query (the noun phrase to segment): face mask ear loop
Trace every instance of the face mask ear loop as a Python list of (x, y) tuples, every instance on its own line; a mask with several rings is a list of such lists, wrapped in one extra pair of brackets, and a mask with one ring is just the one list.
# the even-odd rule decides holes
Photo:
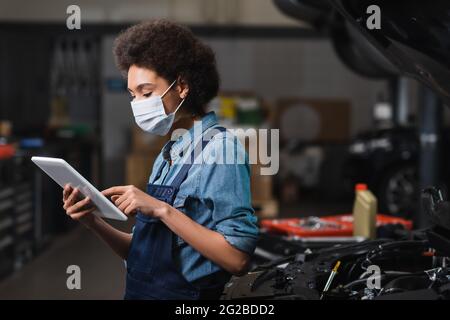
[[(163, 98), (165, 94), (169, 91), (176, 82), (178, 80), (174, 80), (170, 86), (168, 88), (162, 95), (161, 98)], [(177, 107), (174, 112), (171, 113), (175, 114), (184, 102), (185, 100), (185, 98), (184, 98)]]
[(185, 97), (180, 103), (176, 109), (173, 113), (176, 113), (183, 103), (184, 103), (185, 99)]
[(172, 83), (161, 96), (162, 99), (166, 94), (173, 86), (176, 82), (178, 80), (174, 80)]

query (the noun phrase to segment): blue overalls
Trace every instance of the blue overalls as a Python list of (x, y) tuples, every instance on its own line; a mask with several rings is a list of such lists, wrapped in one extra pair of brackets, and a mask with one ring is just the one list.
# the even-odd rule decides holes
[[(127, 261), (127, 273), (125, 299), (159, 299), (164, 300), (183, 299), (218, 299), (226, 282), (219, 280), (213, 285), (198, 287), (187, 281), (175, 264), (173, 258), (174, 233), (162, 222), (158, 219), (144, 215), (138, 212), (136, 216), (136, 221), (131, 244)], [(170, 185), (159, 185), (151, 183), (147, 184), (147, 193), (153, 197), (172, 205), (174, 201), (180, 186), (187, 176), (193, 161), (184, 164)], [(194, 152), (201, 144), (202, 150), (208, 142), (202, 139), (192, 151), (190, 160), (194, 160)], [(156, 181), (160, 175), (164, 165), (162, 164), (154, 181)], [(221, 127), (214, 127), (217, 131), (222, 132), (227, 129)]]

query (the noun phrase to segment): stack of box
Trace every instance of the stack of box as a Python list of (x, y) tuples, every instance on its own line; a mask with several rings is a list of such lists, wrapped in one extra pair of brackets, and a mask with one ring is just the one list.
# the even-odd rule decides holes
[[(162, 137), (149, 134), (134, 126), (131, 136), (131, 150), (127, 157), (126, 166), (126, 184), (134, 185), (142, 190), (146, 190), (146, 185), (153, 166), (154, 161), (164, 145), (169, 140), (168, 136)], [(250, 159), (251, 169), (251, 184), (252, 204), (257, 215), (263, 218), (269, 218), (278, 216), (278, 201), (274, 198), (273, 191), (273, 175), (261, 175), (261, 169), (265, 166), (258, 162), (254, 158)], [(258, 130), (248, 131), (245, 130), (253, 127), (247, 125), (235, 127), (243, 130), (236, 132), (241, 142), (249, 153), (249, 140), (257, 142), (256, 149), (258, 153), (263, 153), (267, 154), (266, 146), (258, 144)], [(229, 129), (233, 129), (233, 127), (229, 122), (224, 125)], [(244, 134), (248, 136), (239, 136), (239, 134)], [(248, 134), (257, 135), (249, 137)], [(246, 138), (248, 139), (246, 144)]]
[(146, 190), (146, 185), (152, 170), (153, 164), (156, 158), (167, 140), (167, 137), (161, 137), (149, 134), (137, 127), (133, 127), (131, 138), (132, 141), (131, 146), (131, 150), (126, 159), (126, 184), (133, 185), (142, 190)]
[[(266, 175), (262, 174), (263, 168), (267, 166), (260, 163), (259, 154), (263, 154), (267, 155), (267, 145), (261, 144), (258, 135), (258, 130), (246, 130), (246, 128), (241, 128), (245, 130), (245, 134), (241, 131), (237, 131), (235, 132), (237, 136), (246, 149), (249, 154), (249, 160), (251, 167), (251, 173), (250, 180), (251, 186), (252, 204), (257, 215), (262, 218), (273, 218), (278, 216), (279, 205), (273, 194), (273, 175)], [(256, 146), (250, 147), (249, 143), (256, 143)], [(252, 150), (256, 150), (257, 154), (251, 154)], [(269, 136), (266, 141), (270, 141)], [(270, 131), (265, 131), (269, 134)]]
[(262, 218), (273, 218), (278, 216), (279, 208), (278, 201), (274, 198), (273, 191), (273, 175), (262, 175), (261, 170), (262, 166), (259, 164), (255, 164), (251, 166), (251, 182), (252, 204), (254, 208), (257, 215)]
[[(264, 166), (259, 161), (259, 154), (267, 153), (267, 146), (260, 145), (258, 139), (258, 129), (266, 122), (270, 122), (270, 106), (256, 95), (252, 92), (244, 91), (234, 91), (232, 92), (222, 92), (210, 105), (210, 109), (216, 112), (219, 118), (220, 124), (225, 126), (228, 129), (241, 129), (234, 132), (245, 147), (248, 154), (252, 149), (257, 151), (257, 154), (249, 158), (251, 167), (251, 186), (252, 204), (257, 215), (264, 218), (276, 217), (278, 214), (278, 203), (273, 194), (273, 175), (262, 175), (261, 170)], [(255, 142), (257, 145), (249, 149), (249, 141)]]

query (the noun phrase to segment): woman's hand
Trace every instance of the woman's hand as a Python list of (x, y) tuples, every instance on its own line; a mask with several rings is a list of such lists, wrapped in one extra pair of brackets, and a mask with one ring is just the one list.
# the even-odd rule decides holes
[(120, 186), (112, 187), (102, 191), (102, 194), (110, 198), (118, 208), (127, 215), (134, 215), (139, 211), (145, 215), (151, 216), (156, 218), (160, 218), (168, 212), (170, 208), (168, 204), (153, 197), (144, 192), (132, 185)]
[(72, 220), (79, 221), (87, 226), (93, 223), (96, 217), (92, 213), (96, 208), (92, 203), (89, 197), (85, 197), (84, 199), (80, 200), (81, 194), (77, 188), (73, 188), (68, 184), (64, 186), (63, 195), (63, 207), (67, 214)]

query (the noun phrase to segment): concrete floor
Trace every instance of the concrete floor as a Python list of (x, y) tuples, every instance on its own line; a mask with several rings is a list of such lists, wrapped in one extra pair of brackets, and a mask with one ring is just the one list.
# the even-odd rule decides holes
[[(79, 226), (67, 234), (54, 238), (51, 245), (44, 252), (0, 283), (0, 300), (9, 299), (122, 299), (124, 290), (125, 274), (124, 262), (117, 256), (100, 240), (84, 227)], [(68, 265), (78, 265), (81, 270), (81, 290), (68, 290), (66, 283), (69, 276), (66, 272)]]
[[(5, 299), (122, 299), (124, 290), (125, 276), (125, 269), (123, 261), (112, 252), (103, 242), (81, 225), (67, 234), (54, 238), (50, 247), (30, 262), (22, 269), (0, 282), (0, 300)], [(281, 217), (293, 217), (313, 215), (318, 216), (351, 212), (351, 203), (327, 203), (314, 198), (296, 205), (284, 206), (280, 209)], [(78, 265), (81, 269), (81, 290), (68, 290), (66, 284), (69, 275), (65, 272), (69, 265)], [(126, 230), (131, 230), (132, 221), (127, 225), (114, 225)]]

